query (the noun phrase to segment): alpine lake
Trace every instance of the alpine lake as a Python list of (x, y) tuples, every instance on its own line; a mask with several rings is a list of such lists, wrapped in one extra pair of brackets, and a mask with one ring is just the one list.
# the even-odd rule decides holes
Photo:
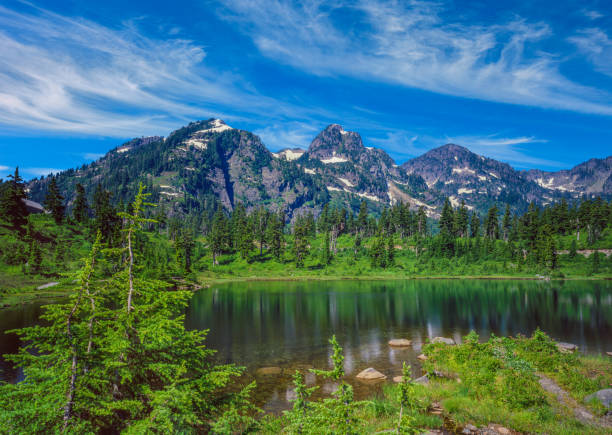
[[(256, 380), (255, 403), (266, 411), (276, 413), (289, 408), (293, 395), (292, 376), (296, 369), (305, 373), (307, 384), (320, 386), (313, 398), (326, 396), (335, 389), (334, 385), (309, 373), (310, 368), (328, 369), (331, 364), (329, 339), (334, 333), (344, 350), (347, 379), (354, 386), (356, 399), (363, 399), (379, 393), (384, 384), (400, 374), (403, 360), (411, 365), (414, 378), (421, 375), (419, 356), (423, 344), (437, 336), (453, 338), (457, 343), (473, 329), (484, 340), (494, 334), (498, 336), (529, 335), (538, 327), (557, 340), (576, 344), (582, 353), (599, 354), (612, 351), (612, 281), (462, 280), (422, 280), (365, 281), (254, 281), (213, 285), (195, 293), (186, 312), (185, 325), (190, 329), (209, 329), (206, 346), (217, 350), (215, 357), (218, 363), (232, 363), (246, 367), (244, 383)], [(16, 334), (4, 334), (8, 330), (36, 324), (42, 311), (40, 304), (30, 304), (0, 311), (0, 354), (15, 353), (21, 344)], [(369, 366), (387, 375), (387, 381), (375, 383), (358, 381), (354, 376)], [(0, 379), (15, 383), (21, 379), (21, 372), (0, 357)], [(411, 346), (401, 348), (389, 346), (388, 341), (395, 338), (412, 340)]]

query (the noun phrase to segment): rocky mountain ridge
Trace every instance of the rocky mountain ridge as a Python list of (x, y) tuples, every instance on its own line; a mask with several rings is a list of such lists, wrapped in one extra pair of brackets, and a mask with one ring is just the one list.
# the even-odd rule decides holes
[[(56, 176), (58, 184), (69, 205), (74, 198), (74, 185), (82, 183), (91, 196), (98, 184), (113, 193), (116, 201), (128, 201), (138, 182), (144, 182), (153, 194), (153, 199), (172, 212), (190, 214), (213, 210), (218, 201), (229, 211), (239, 202), (249, 208), (263, 206), (275, 211), (284, 211), (290, 218), (306, 211), (318, 212), (326, 202), (356, 210), (364, 199), (374, 211), (396, 202), (408, 203), (414, 208), (423, 206), (430, 217), (436, 217), (446, 196), (456, 206), (463, 202), (469, 208), (482, 213), (495, 203), (500, 207), (508, 202), (517, 211), (524, 210), (531, 201), (544, 205), (564, 198), (571, 199), (584, 195), (612, 195), (612, 158), (590, 160), (571, 169), (557, 172), (515, 170), (510, 165), (474, 153), (459, 145), (449, 144), (439, 147), (399, 165), (383, 150), (365, 146), (358, 132), (345, 131), (339, 124), (331, 124), (318, 134), (307, 149), (287, 148), (274, 153), (269, 151), (259, 137), (247, 131), (233, 128), (220, 119), (193, 122), (164, 138), (157, 136), (134, 139), (114, 149), (98, 160), (81, 168), (64, 171)], [(48, 178), (30, 181), (30, 198), (42, 201)]]

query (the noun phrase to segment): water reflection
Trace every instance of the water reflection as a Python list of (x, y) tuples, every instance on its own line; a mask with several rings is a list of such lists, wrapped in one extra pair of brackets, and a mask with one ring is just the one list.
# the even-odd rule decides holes
[[(329, 367), (330, 350), (327, 341), (334, 333), (345, 350), (345, 367), (358, 399), (379, 391), (382, 386), (360, 383), (353, 376), (371, 365), (391, 378), (400, 374), (403, 360), (413, 365), (413, 376), (420, 376), (420, 366), (417, 357), (424, 342), (436, 336), (452, 337), (457, 341), (474, 329), (485, 339), (491, 334), (502, 335), (531, 334), (538, 326), (558, 340), (576, 343), (583, 352), (599, 354), (612, 349), (612, 281), (574, 281), (562, 282), (467, 280), (412, 280), (395, 281), (259, 282), (226, 284), (203, 290), (195, 294), (186, 313), (186, 326), (191, 329), (211, 329), (206, 345), (218, 351), (216, 358), (222, 362), (233, 362), (247, 367), (248, 371), (245, 381), (256, 379), (258, 383), (256, 397), (258, 404), (268, 410), (277, 411), (288, 406), (288, 399), (292, 397), (291, 377), (295, 370)], [(12, 309), (3, 309), (0, 318), (0, 354), (15, 353), (19, 346), (18, 336), (4, 334), (5, 330), (37, 324), (41, 305), (33, 304)], [(20, 380), (20, 373), (0, 357), (0, 379), (14, 382)], [(386, 342), (392, 338), (408, 338), (414, 344), (408, 349), (390, 348)], [(319, 397), (333, 390), (332, 384), (320, 384)], [(256, 372), (263, 367), (279, 367), (273, 375)], [(321, 382), (309, 373), (306, 378), (308, 385)]]
[[(257, 379), (259, 404), (269, 410), (286, 408), (292, 372), (297, 365), (322, 368), (329, 364), (328, 338), (335, 333), (345, 350), (345, 371), (352, 377), (366, 367), (373, 366), (391, 378), (400, 374), (402, 360), (413, 364), (413, 376), (420, 376), (420, 366), (416, 358), (424, 341), (437, 336), (453, 337), (457, 342), (472, 329), (485, 338), (491, 334), (502, 335), (531, 334), (538, 326), (556, 339), (577, 343), (583, 352), (598, 353), (612, 350), (612, 282), (564, 282), (457, 280), (412, 280), (383, 282), (338, 281), (332, 282), (262, 282), (227, 284), (202, 291), (195, 295), (187, 312), (186, 323), (189, 328), (211, 329), (207, 345), (218, 350), (218, 360), (247, 366), (250, 374)], [(407, 349), (392, 349), (386, 344), (390, 338), (411, 338), (413, 346)], [(258, 368), (268, 366), (284, 368), (282, 375), (260, 376), (255, 373)], [(356, 384), (356, 396), (360, 397), (378, 390), (380, 386)], [(323, 384), (324, 392), (332, 387)]]

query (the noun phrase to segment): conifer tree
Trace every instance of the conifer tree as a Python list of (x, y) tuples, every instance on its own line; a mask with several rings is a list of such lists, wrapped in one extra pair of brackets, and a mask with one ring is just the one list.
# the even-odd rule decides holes
[(77, 183), (75, 188), (76, 192), (76, 196), (73, 209), (73, 216), (74, 220), (78, 223), (83, 224), (87, 222), (89, 218), (89, 207), (87, 202), (85, 190), (83, 186), (79, 183)]
[(575, 239), (572, 239), (572, 241), (570, 245), (569, 253), (569, 257), (570, 259), (574, 259), (576, 257), (577, 253), (577, 244)]
[(504, 240), (508, 241), (512, 227), (512, 221), (510, 213), (510, 208), (509, 204), (506, 204), (506, 206), (504, 214), (502, 221), (503, 235)]
[(307, 228), (305, 224), (296, 223), (294, 227), (294, 234), (293, 253), (295, 257), (296, 267), (300, 268), (304, 266), (304, 261), (308, 253)]
[(454, 231), (454, 213), (452, 207), (448, 198), (446, 198), (444, 203), (439, 222), (440, 233), (444, 235), (453, 235)]
[(254, 223), (253, 228), (256, 240), (259, 247), (259, 255), (261, 256), (263, 253), (263, 248), (266, 242), (267, 227), (269, 223), (270, 218), (270, 214), (267, 210), (260, 206), (255, 213), (254, 211), (253, 221)]
[(118, 216), (116, 210), (111, 203), (111, 193), (105, 190), (98, 183), (94, 196), (94, 214), (95, 218), (93, 224), (95, 232), (100, 232), (102, 237), (102, 242), (107, 244), (112, 247), (119, 243), (120, 239), (121, 220)]
[(272, 214), (270, 218), (270, 223), (268, 226), (268, 233), (266, 237), (268, 241), (269, 247), (272, 254), (276, 260), (280, 260), (283, 254), (284, 242), (283, 235), (284, 221), (285, 219), (284, 212), (280, 211), (277, 215)]
[(213, 218), (209, 239), (210, 248), (212, 252), (213, 265), (218, 265), (218, 257), (227, 247), (228, 233), (227, 228), (228, 226), (227, 219), (223, 211), (221, 204), (219, 203)]
[(454, 232), (455, 236), (460, 237), (468, 237), (468, 226), (469, 220), (467, 207), (463, 199), (459, 208), (456, 212), (454, 218), (455, 218), (454, 225)]
[(489, 209), (487, 216), (485, 220), (485, 235), (490, 239), (499, 239), (498, 209), (496, 208), (498, 207), (494, 206)]
[(420, 206), (417, 213), (417, 230), (419, 234), (419, 235), (424, 236), (427, 234), (427, 220), (425, 211), (423, 206)]
[(480, 236), (480, 219), (475, 211), (472, 214), (470, 222), (470, 235), (472, 238), (476, 238)]
[(56, 223), (56, 224), (60, 224), (64, 217), (65, 207), (63, 204), (64, 197), (60, 194), (55, 177), (52, 177), (49, 183), (47, 192), (44, 203), (45, 208), (50, 211)]
[(207, 332), (185, 329), (183, 312), (192, 294), (182, 290), (168, 291), (166, 283), (141, 277), (139, 272), (140, 256), (136, 250), (135, 237), (149, 220), (142, 217), (143, 207), (147, 205), (141, 186), (130, 212), (121, 213), (124, 223), (122, 248), (109, 251), (109, 260), (122, 259), (117, 272), (109, 279), (99, 280), (97, 265), (100, 258), (101, 236), (99, 232), (91, 253), (77, 276), (78, 288), (70, 297), (69, 302), (47, 306), (43, 318), (47, 324), (21, 329), (19, 333), (27, 345), (9, 359), (23, 368), (24, 380), (16, 384), (0, 384), (0, 433), (21, 433), (25, 427), (31, 433), (206, 433), (211, 432), (213, 421), (222, 424), (225, 433), (243, 433), (255, 424), (249, 413), (252, 408), (246, 400), (253, 383), (237, 393), (228, 392), (228, 384), (243, 373), (241, 369), (231, 365), (217, 366), (211, 362), (212, 351), (202, 344)]
[(326, 266), (330, 264), (331, 262), (332, 255), (330, 251), (330, 234), (328, 230), (325, 234), (324, 242), (323, 247), (321, 258), (321, 263)]
[(354, 240), (354, 249), (353, 247), (354, 253), (354, 257), (357, 258), (361, 250), (362, 240), (362, 239), (360, 234), (356, 234)]
[(27, 197), (25, 189), (25, 184), (19, 173), (18, 166), (13, 173), (7, 177), (10, 179), (3, 183), (2, 196), (0, 199), (0, 217), (2, 217), (17, 229), (21, 229), (26, 224), (28, 212), (24, 201)]
[(357, 226), (358, 232), (362, 233), (363, 234), (367, 227), (367, 220), (368, 216), (367, 203), (365, 200), (362, 200), (359, 211), (357, 219)]
[(42, 263), (42, 252), (38, 240), (32, 238), (30, 245), (28, 260), (28, 266), (30, 273), (36, 273), (40, 272)]
[(387, 238), (386, 263), (386, 266), (389, 267), (394, 265), (395, 263), (395, 246), (394, 242), (393, 235), (392, 235)]

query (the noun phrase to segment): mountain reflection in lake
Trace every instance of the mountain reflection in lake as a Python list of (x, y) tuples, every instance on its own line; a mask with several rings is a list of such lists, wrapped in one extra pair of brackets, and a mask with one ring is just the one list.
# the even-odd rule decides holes
[[(253, 282), (218, 285), (202, 290), (195, 295), (187, 311), (186, 322), (188, 328), (211, 329), (206, 345), (218, 350), (217, 360), (246, 366), (250, 377), (258, 381), (257, 402), (267, 410), (277, 411), (286, 408), (292, 395), (291, 376), (296, 369), (325, 368), (329, 366), (329, 337), (334, 333), (345, 350), (345, 369), (359, 399), (380, 389), (380, 385), (364, 384), (353, 378), (363, 368), (373, 367), (391, 377), (401, 374), (402, 360), (413, 365), (413, 376), (420, 376), (420, 365), (416, 358), (424, 341), (437, 336), (453, 337), (457, 342), (472, 329), (486, 339), (492, 333), (501, 336), (532, 333), (538, 326), (556, 339), (576, 343), (584, 353), (601, 353), (612, 350), (612, 283), (604, 281), (579, 281), (553, 282), (498, 280), (409, 280), (401, 281)], [(386, 344), (390, 338), (409, 338), (414, 345), (406, 349), (393, 349)], [(332, 389), (331, 385), (320, 384), (324, 393)], [(314, 376), (309, 376), (308, 381), (315, 382)]]

